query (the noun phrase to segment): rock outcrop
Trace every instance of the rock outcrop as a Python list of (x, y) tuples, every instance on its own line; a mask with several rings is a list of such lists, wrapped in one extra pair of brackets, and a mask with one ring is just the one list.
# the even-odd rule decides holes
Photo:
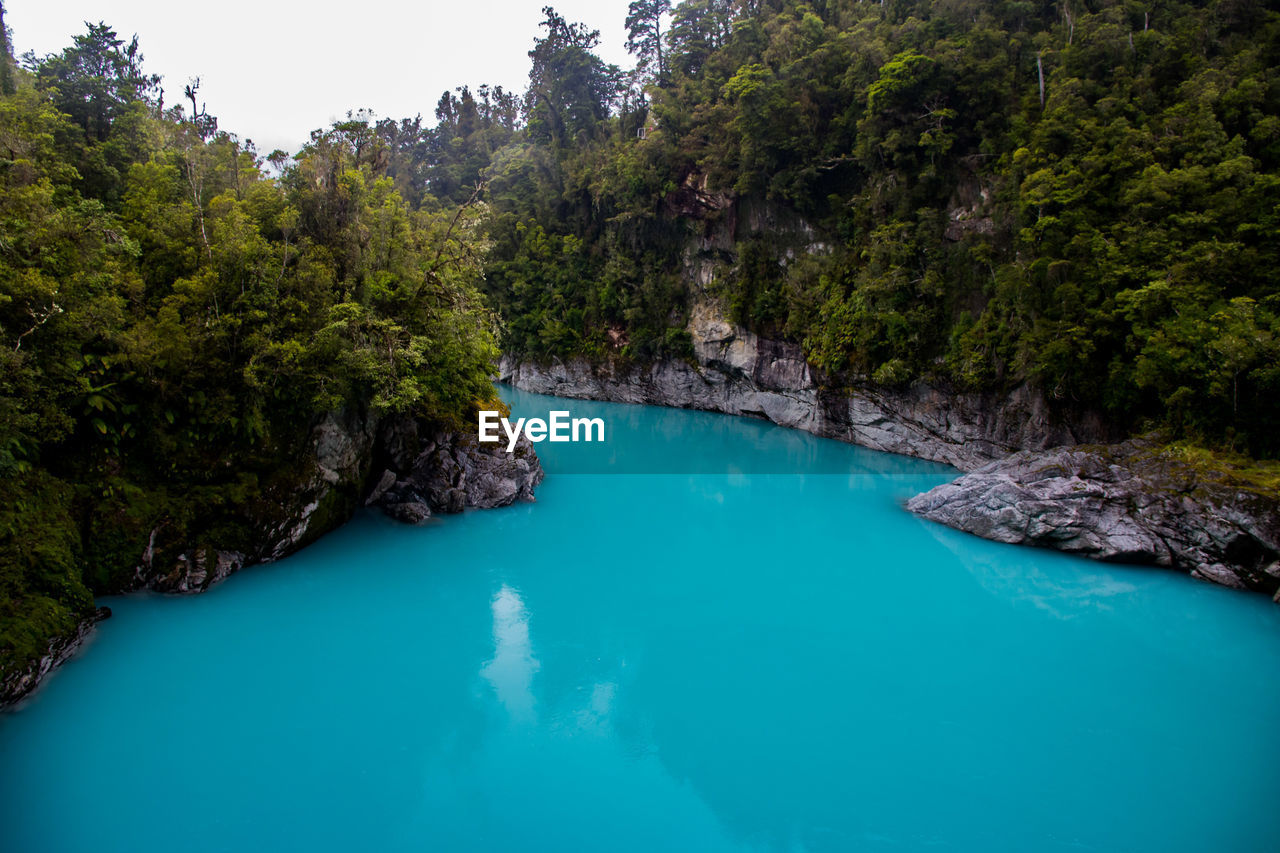
[(798, 345), (765, 339), (726, 321), (710, 299), (694, 305), (687, 329), (693, 341), (694, 361), (663, 361), (648, 365), (593, 364), (582, 359), (541, 364), (508, 356), (502, 360), (499, 378), (523, 390), (558, 396), (690, 408), (765, 418), (781, 425), (875, 449), (939, 461), (968, 471), (1017, 451), (1106, 440), (1109, 434), (1099, 418), (1082, 413), (1068, 419), (1052, 411), (1044, 396), (1025, 386), (1005, 395), (961, 393), (920, 383), (899, 390), (867, 384), (839, 390), (822, 387), (813, 375)]
[(91, 615), (80, 621), (71, 635), (55, 637), (51, 640), (45, 653), (24, 670), (16, 672), (0, 683), (0, 707), (17, 701), (34, 690), (51, 671), (73, 655), (82, 647), (92, 634), (94, 626), (111, 615), (110, 608), (97, 607)]
[(237, 551), (220, 550), (212, 547), (200, 547), (178, 555), (168, 573), (155, 574), (156, 565), (150, 566), (151, 574), (143, 573), (143, 567), (139, 567), (141, 585), (161, 592), (186, 594), (202, 592), (246, 565), (246, 555)]
[(283, 558), (345, 522), (360, 505), (376, 506), (389, 516), (407, 523), (421, 523), (434, 512), (455, 513), (468, 508), (494, 508), (533, 498), (533, 490), (543, 477), (542, 468), (527, 438), (522, 437), (514, 452), (479, 446), (473, 437), (430, 427), (408, 416), (373, 421), (344, 411), (325, 415), (311, 431), (312, 458), (301, 479), (276, 489), (275, 500), (258, 509), (258, 516), (244, 519), (249, 531), (249, 547), (229, 548), (215, 542), (168, 550), (168, 559), (155, 546), (160, 529), (154, 530), (136, 569), (133, 587), (169, 593), (199, 593), (246, 566)]
[(1229, 472), (1203, 470), (1147, 441), (1137, 440), (1114, 445), (1065, 448), (1044, 452), (1021, 452), (987, 465), (910, 500), (906, 508), (924, 517), (999, 542), (1044, 546), (1101, 560), (1155, 565), (1177, 569), (1220, 584), (1276, 595), (1280, 585), (1280, 498), (1260, 492), (1232, 478)]
[(390, 516), (409, 523), (420, 523), (434, 512), (455, 513), (468, 508), (494, 508), (508, 505), (518, 500), (533, 500), (533, 490), (541, 481), (544, 475), (531, 443), (523, 434), (511, 454), (499, 446), (481, 446), (473, 436), (452, 432), (420, 437), (413, 422), (402, 421), (391, 425), (383, 442), (388, 451), (385, 467), (378, 476), (376, 484), (365, 500), (366, 505), (376, 505)]
[[(376, 506), (392, 518), (418, 524), (434, 512), (453, 513), (469, 508), (494, 508), (529, 499), (545, 475), (530, 442), (523, 436), (513, 453), (479, 445), (472, 436), (436, 429), (406, 416), (377, 420), (337, 411), (324, 416), (311, 430), (311, 453), (300, 463), (302, 470), (266, 490), (272, 499), (247, 509), (235, 542), (189, 541), (190, 532), (166, 521), (152, 529), (127, 588), (182, 594), (201, 593), (243, 567), (273, 561), (294, 552), (347, 521), (360, 505)], [(72, 634), (55, 639), (45, 655), (0, 684), (0, 706), (17, 701), (34, 689), (51, 670), (76, 651), (109, 611), (103, 607), (81, 622)]]

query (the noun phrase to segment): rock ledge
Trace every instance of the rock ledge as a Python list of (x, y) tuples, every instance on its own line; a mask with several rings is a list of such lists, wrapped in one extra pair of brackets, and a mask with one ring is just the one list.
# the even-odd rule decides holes
[(1042, 451), (1016, 453), (975, 470), (906, 502), (909, 510), (931, 520), (999, 542), (1048, 547), (1101, 560), (1154, 565), (1176, 569), (1219, 584), (1276, 595), (1280, 585), (1280, 496), (1262, 494), (1221, 472), (1203, 471), (1148, 440), (1137, 439), (1115, 445), (1066, 447)]

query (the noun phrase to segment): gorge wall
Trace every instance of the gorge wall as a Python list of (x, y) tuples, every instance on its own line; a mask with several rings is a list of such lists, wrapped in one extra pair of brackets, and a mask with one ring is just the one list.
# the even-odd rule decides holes
[(1101, 419), (1085, 414), (1069, 420), (1054, 413), (1043, 395), (1025, 386), (1004, 395), (961, 393), (920, 383), (896, 390), (868, 384), (837, 390), (818, 385), (798, 345), (763, 338), (726, 321), (713, 300), (704, 297), (694, 304), (687, 329), (693, 341), (695, 361), (663, 361), (648, 365), (594, 364), (585, 359), (555, 360), (544, 364), (507, 355), (500, 364), (500, 379), (523, 390), (558, 396), (689, 408), (765, 418), (777, 424), (862, 446), (950, 464), (969, 471), (1014, 452), (1105, 440), (1110, 436)]
[[(533, 489), (543, 480), (543, 470), (529, 440), (522, 436), (513, 453), (478, 445), (473, 436), (434, 427), (406, 416), (379, 419), (347, 412), (326, 414), (311, 430), (311, 456), (301, 461), (301, 480), (270, 494), (271, 499), (247, 508), (242, 520), (249, 549), (230, 547), (209, 535), (192, 541), (190, 531), (162, 523), (151, 531), (125, 591), (144, 589), (177, 594), (199, 594), (242, 568), (283, 558), (346, 522), (361, 505), (375, 507), (402, 522), (419, 523), (435, 513), (456, 513), (468, 508), (494, 508), (533, 498)], [(44, 655), (0, 681), (0, 707), (16, 702), (36, 688), (45, 676), (77, 651), (91, 635), (94, 625), (111, 613), (102, 606), (80, 622), (72, 634), (53, 638)]]
[(864, 385), (843, 389), (824, 388), (816, 382), (798, 346), (765, 339), (725, 321), (712, 300), (695, 302), (687, 329), (694, 343), (694, 361), (663, 361), (648, 365), (595, 364), (579, 359), (542, 364), (509, 356), (501, 362), (501, 379), (523, 390), (559, 396), (688, 408), (765, 418), (777, 424), (875, 449), (946, 463), (970, 473), (908, 503), (908, 509), (934, 521), (998, 541), (1054, 548), (1101, 560), (1148, 564), (1183, 571), (1203, 580), (1280, 597), (1280, 499), (1234, 483), (1229, 474), (1205, 474), (1142, 445), (1107, 443), (1117, 438), (1097, 416), (1082, 412), (1065, 418), (1038, 392), (1024, 385), (1004, 395), (963, 393), (919, 383), (900, 389)]

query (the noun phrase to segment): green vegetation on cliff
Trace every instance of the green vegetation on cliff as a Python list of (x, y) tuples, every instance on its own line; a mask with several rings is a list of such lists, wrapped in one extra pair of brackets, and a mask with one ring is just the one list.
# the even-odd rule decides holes
[(356, 114), (315, 135), (298, 155), (259, 152), (219, 129), (190, 84), (180, 107), (167, 106), (137, 47), (97, 24), (61, 53), (14, 63), (7, 40), (0, 47), (0, 677), (25, 664), (92, 608), (92, 593), (128, 587), (141, 551), (207, 544), (250, 550), (244, 516), (294, 488), (311, 427), (324, 411), (405, 412), (447, 423), (487, 396), (496, 346), (524, 356), (638, 360), (689, 357), (688, 313), (704, 285), (740, 325), (800, 345), (820, 379), (835, 388), (865, 381), (898, 386), (918, 379), (966, 390), (999, 391), (1029, 383), (1063, 408), (1097, 411), (1120, 429), (1164, 428), (1173, 439), (1265, 459), (1280, 452), (1280, 13), (1258, 0), (945, 0), (684, 0), (635, 0), (626, 21), (638, 69), (627, 73), (595, 56), (599, 35), (545, 7), (524, 97), (496, 87), (461, 88), (438, 99), (435, 127)]
[[(486, 290), (506, 320), (504, 348), (527, 355), (650, 358), (685, 354), (689, 259), (719, 265), (711, 288), (737, 323), (799, 344), (827, 382), (903, 383), (919, 378), (967, 389), (998, 390), (1029, 382), (1064, 407), (1097, 410), (1121, 428), (1165, 427), (1194, 440), (1271, 457), (1280, 447), (1280, 207), (1280, 13), (1256, 0), (1073, 0), (1069, 2), (862, 0), (685, 0), (668, 19), (659, 0), (642, 0), (628, 18), (642, 71), (628, 78), (593, 57), (594, 37), (547, 9), (525, 103), (526, 127), (467, 177), (487, 179), (493, 215)], [(444, 153), (444, 162), (462, 163), (488, 138), (471, 134)]]
[(126, 588), (149, 545), (161, 560), (203, 543), (252, 552), (247, 523), (257, 504), (285, 494), (309, 473), (307, 441), (318, 415), (336, 408), (371, 414), (403, 412), (444, 423), (468, 417), (476, 401), (492, 397), (493, 323), (478, 294), (477, 207), (409, 204), (371, 145), (369, 123), (359, 118), (317, 133), (294, 161), (272, 178), (254, 151), (218, 127), (199, 101), (198, 83), (188, 87), (186, 109), (163, 106), (155, 78), (144, 74), (136, 41), (127, 44), (105, 25), (95, 25), (61, 53), (16, 66), (5, 50), (0, 101), (0, 678), (43, 653), (51, 637), (68, 634), (92, 606), (92, 593)]

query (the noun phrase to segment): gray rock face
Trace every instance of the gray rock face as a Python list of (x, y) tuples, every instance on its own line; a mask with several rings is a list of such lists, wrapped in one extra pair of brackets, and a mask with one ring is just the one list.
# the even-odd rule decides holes
[(798, 346), (761, 338), (726, 321), (711, 301), (695, 304), (688, 327), (694, 345), (695, 363), (672, 361), (622, 368), (612, 364), (594, 365), (582, 359), (541, 364), (504, 357), (499, 378), (523, 390), (559, 396), (699, 409), (765, 418), (777, 424), (876, 449), (947, 463), (966, 471), (1017, 451), (1104, 440), (1109, 436), (1099, 418), (1081, 416), (1071, 423), (1055, 418), (1043, 396), (1025, 387), (1006, 395), (957, 394), (921, 383), (899, 391), (867, 385), (839, 393), (818, 386)]
[(470, 437), (435, 431), (407, 416), (376, 421), (341, 411), (325, 415), (314, 427), (310, 441), (315, 453), (297, 486), (282, 494), (268, 517), (247, 519), (255, 531), (251, 548), (244, 552), (201, 542), (166, 560), (160, 556), (157, 541), (166, 531), (153, 530), (135, 571), (134, 586), (168, 593), (189, 594), (202, 592), (243, 567), (285, 557), (347, 520), (359, 505), (377, 506), (394, 519), (411, 524), (423, 523), (434, 512), (459, 512), (469, 507), (486, 508), (504, 506), (518, 500), (533, 500), (533, 491), (544, 475), (532, 445), (524, 437), (513, 454), (481, 447)]
[[(322, 508), (334, 503), (351, 504), (351, 492), (364, 482), (372, 455), (377, 429), (376, 423), (347, 411), (327, 413), (313, 429), (311, 439), (314, 450), (313, 463), (300, 488), (280, 496), (281, 512), (264, 527), (262, 535), (255, 538), (260, 545), (242, 562), (242, 566), (283, 558), (336, 526), (331, 517), (321, 517), (317, 528), (316, 517)], [(353, 508), (347, 505), (345, 515)]]
[(180, 554), (169, 574), (152, 576), (146, 585), (159, 592), (190, 594), (202, 592), (246, 565), (246, 556), (240, 552), (219, 550), (207, 547), (196, 549), (192, 552)]
[(910, 500), (906, 508), (928, 519), (996, 541), (1049, 547), (1106, 561), (1149, 564), (1177, 569), (1216, 583), (1276, 595), (1280, 583), (1280, 500), (1234, 484), (1224, 477), (1210, 477), (1141, 440), (1103, 447), (1060, 448), (1049, 452), (1021, 452), (992, 463)]
[(420, 523), (433, 513), (456, 513), (468, 508), (494, 508), (508, 505), (518, 500), (533, 500), (533, 490), (545, 476), (531, 443), (523, 434), (512, 453), (496, 446), (481, 446), (473, 436), (451, 432), (422, 437), (414, 421), (403, 419), (387, 425), (381, 443), (387, 450), (387, 466), (366, 502), (378, 506), (391, 517), (410, 523)]
[(70, 636), (54, 638), (49, 644), (46, 653), (25, 670), (13, 673), (0, 683), (0, 708), (17, 702), (34, 690), (52, 670), (75, 654), (85, 643), (92, 634), (94, 625), (112, 615), (108, 607), (98, 607), (92, 614), (81, 622)]

